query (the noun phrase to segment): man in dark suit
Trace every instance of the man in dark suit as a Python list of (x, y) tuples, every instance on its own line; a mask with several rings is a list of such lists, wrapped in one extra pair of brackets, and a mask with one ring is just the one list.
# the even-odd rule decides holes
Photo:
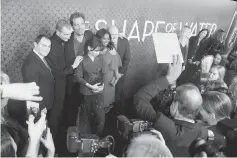
[(58, 142), (59, 139), (56, 138), (58, 133), (60, 122), (62, 118), (63, 105), (64, 105), (66, 89), (67, 77), (68, 75), (73, 74), (74, 70), (79, 64), (82, 60), (82, 57), (76, 57), (71, 65), (67, 65), (67, 61), (68, 55), (65, 51), (65, 46), (66, 42), (70, 39), (72, 31), (72, 29), (70, 25), (67, 21), (62, 19), (57, 22), (56, 26), (56, 30), (54, 34), (50, 38), (52, 43), (51, 45), (51, 49), (46, 59), (52, 71), (53, 75), (55, 78), (55, 101), (54, 106), (52, 110), (52, 116), (53, 128), (51, 128), (51, 131), (54, 139), (56, 150), (57, 153), (59, 143)]
[(117, 27), (117, 26), (114, 25), (108, 28), (108, 29), (111, 35), (111, 37), (116, 49), (119, 54), (121, 58), (122, 63), (122, 67), (119, 68), (119, 73), (123, 74), (123, 75), (119, 80), (116, 85), (115, 92), (115, 99), (116, 105), (119, 111), (123, 113), (124, 111), (124, 90), (124, 84), (127, 71), (129, 63), (130, 63), (130, 56), (131, 56), (129, 43), (127, 39), (119, 37), (119, 31)]
[(159, 111), (155, 111), (149, 101), (154, 97), (161, 91), (167, 88), (169, 84), (174, 83), (181, 73), (182, 65), (178, 57), (178, 61), (174, 57), (173, 64), (170, 64), (169, 69), (167, 75), (151, 82), (139, 90), (134, 96), (134, 105), (137, 113), (141, 119), (147, 120), (154, 123), (154, 128), (162, 133), (167, 145), (171, 151), (174, 156), (188, 156), (188, 148), (191, 143), (196, 139), (200, 137), (204, 139), (208, 139), (208, 130), (196, 123), (194, 120), (198, 114), (200, 109), (202, 105), (202, 97), (197, 87), (191, 84), (187, 84), (177, 87), (175, 96), (173, 101), (170, 107), (170, 113), (172, 118), (166, 117), (163, 113)]
[(45, 59), (45, 58), (48, 54), (50, 52), (51, 46), (51, 42), (49, 38), (47, 36), (43, 35), (39, 35), (35, 40), (34, 44), (34, 48), (32, 52), (27, 56), (24, 62), (22, 69), (23, 81), (27, 83), (30, 82), (36, 82), (36, 83), (40, 88), (40, 96), (42, 96), (44, 100), (40, 102), (40, 109), (42, 109), (46, 107), (49, 112), (52, 109), (54, 101), (54, 78), (52, 74), (51, 69)]
[[(77, 55), (78, 56), (83, 57), (85, 48), (84, 47), (86, 42), (92, 38), (93, 34), (90, 30), (85, 30), (85, 16), (84, 14), (79, 12), (74, 12), (70, 17), (70, 23), (74, 32), (72, 34), (69, 40), (68, 41), (65, 45), (65, 51), (67, 55), (66, 57), (66, 61), (67, 65), (72, 65)], [(74, 73), (67, 76), (67, 81), (66, 102), (67, 106), (65, 106), (64, 115), (64, 117), (63, 121), (65, 121), (66, 125), (75, 125), (76, 122), (77, 110), (81, 100), (79, 89), (79, 83), (77, 82), (76, 81)]]

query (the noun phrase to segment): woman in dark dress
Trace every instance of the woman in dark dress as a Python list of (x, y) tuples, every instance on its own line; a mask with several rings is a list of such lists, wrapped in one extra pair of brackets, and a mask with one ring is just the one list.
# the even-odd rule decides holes
[(96, 36), (92, 36), (94, 37), (86, 43), (85, 48), (87, 48), (85, 55), (77, 70), (77, 77), (80, 84), (80, 92), (83, 96), (83, 102), (80, 109), (78, 113), (77, 126), (81, 134), (95, 134), (99, 136), (102, 134), (104, 126), (105, 118), (103, 95), (104, 83), (104, 79), (103, 77), (105, 72), (104, 69), (104, 65), (103, 58), (100, 53), (102, 47), (100, 40)]

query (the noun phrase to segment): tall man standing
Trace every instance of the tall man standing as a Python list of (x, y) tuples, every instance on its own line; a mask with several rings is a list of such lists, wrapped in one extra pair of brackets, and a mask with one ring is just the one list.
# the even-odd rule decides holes
[(119, 73), (123, 74), (123, 75), (119, 80), (116, 85), (115, 92), (115, 99), (116, 105), (120, 113), (122, 112), (123, 114), (124, 110), (124, 92), (124, 87), (125, 77), (127, 72), (128, 66), (130, 62), (130, 56), (131, 56), (130, 52), (130, 48), (128, 40), (125, 38), (120, 38), (119, 35), (119, 31), (117, 27), (117, 26), (114, 25), (108, 28), (108, 29), (111, 35), (113, 43), (114, 43), (115, 47), (121, 58), (122, 62), (122, 67), (119, 68)]
[(51, 69), (45, 59), (45, 57), (49, 54), (51, 47), (51, 42), (49, 38), (47, 36), (43, 35), (38, 35), (40, 36), (37, 36), (34, 42), (34, 48), (32, 51), (26, 58), (23, 65), (22, 70), (23, 81), (27, 83), (30, 82), (36, 82), (36, 83), (40, 88), (40, 96), (42, 96), (44, 100), (40, 102), (39, 107), (42, 111), (42, 109), (47, 108), (48, 112), (48, 118), (52, 108), (53, 107), (54, 97), (54, 86), (55, 82), (54, 81), (54, 77), (51, 71)]
[(66, 85), (67, 77), (68, 75), (73, 74), (73, 70), (79, 65), (82, 60), (82, 57), (76, 57), (71, 65), (67, 65), (66, 60), (68, 55), (65, 51), (65, 44), (70, 38), (72, 31), (72, 29), (69, 23), (65, 20), (59, 20), (56, 25), (56, 30), (54, 34), (50, 37), (52, 43), (51, 48), (51, 50), (49, 54), (46, 58), (52, 70), (53, 74), (55, 78), (55, 99), (54, 106), (52, 110), (52, 118), (51, 122), (53, 123), (52, 126), (51, 130), (56, 146), (55, 146), (57, 151), (57, 140), (59, 139), (56, 139), (58, 133), (59, 123), (61, 119), (62, 112), (64, 101), (66, 89)]
[[(67, 54), (66, 59), (67, 65), (71, 65), (74, 61), (77, 55), (78, 56), (83, 57), (84, 55), (84, 49), (85, 43), (93, 37), (93, 33), (89, 30), (85, 30), (85, 16), (84, 14), (79, 12), (74, 12), (70, 17), (70, 23), (74, 32), (72, 34), (70, 38), (66, 44), (65, 45), (65, 51)], [(72, 74), (67, 76), (67, 81), (66, 102), (69, 105), (65, 108), (64, 115), (64, 121), (66, 121), (66, 124), (71, 126), (75, 125), (77, 113), (78, 106), (80, 103), (81, 98), (80, 96), (79, 87), (80, 83), (76, 82), (75, 76), (76, 75)]]

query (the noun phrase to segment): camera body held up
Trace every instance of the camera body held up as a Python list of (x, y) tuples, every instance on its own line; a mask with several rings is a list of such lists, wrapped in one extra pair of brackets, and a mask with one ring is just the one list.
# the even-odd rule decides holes
[(222, 120), (217, 123), (217, 128), (222, 134), (226, 139), (226, 146), (219, 149), (214, 148), (212, 144), (208, 143), (206, 140), (199, 138), (193, 141), (190, 146), (189, 148), (189, 152), (190, 156), (195, 156), (201, 153), (201, 152), (205, 152), (206, 153), (208, 157), (218, 157), (231, 156), (229, 157), (237, 156), (236, 148), (237, 144), (237, 120), (233, 119), (229, 119), (227, 118), (223, 120)]
[(120, 134), (124, 136), (123, 137), (128, 139), (132, 137), (135, 134), (140, 133), (145, 131), (149, 131), (150, 128), (152, 128), (152, 123), (138, 119), (129, 119), (123, 115), (119, 115), (118, 117), (117, 115), (117, 128)]
[(71, 126), (73, 127), (69, 127), (67, 133), (67, 147), (69, 152), (74, 153), (78, 152), (87, 153), (95, 153), (101, 148), (105, 148), (110, 149), (114, 144), (113, 140), (114, 141), (112, 136), (108, 136), (102, 139), (101, 139), (97, 136), (93, 134), (80, 135), (77, 131), (77, 127), (75, 126)]

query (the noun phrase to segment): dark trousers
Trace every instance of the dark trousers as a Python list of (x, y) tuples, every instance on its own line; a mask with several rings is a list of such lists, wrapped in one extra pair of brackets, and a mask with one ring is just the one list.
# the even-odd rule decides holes
[(79, 130), (82, 135), (85, 134), (96, 134), (97, 136), (101, 136), (102, 133), (104, 128), (105, 119), (105, 115), (103, 103), (103, 93), (96, 93), (98, 94), (90, 95), (85, 95), (83, 96), (84, 98), (78, 113), (77, 124), (79, 126)]
[(56, 150), (57, 148), (58, 141), (57, 137), (61, 120), (62, 120), (62, 114), (64, 103), (66, 87), (66, 80), (61, 78), (56, 78), (55, 81), (55, 97), (53, 106), (50, 112), (51, 113), (49, 119), (49, 124), (48, 124), (50, 128), (55, 144)]
[(123, 75), (119, 80), (116, 85), (115, 90), (115, 108), (117, 113), (119, 114), (123, 114), (125, 113), (124, 100), (124, 89), (125, 75)]
[[(78, 83), (74, 83), (69, 85), (71, 86), (70, 88), (67, 92), (65, 102), (65, 104), (63, 112), (63, 122), (64, 126), (68, 127), (71, 126), (75, 126), (76, 124), (76, 120), (78, 112), (78, 107), (80, 106), (81, 102), (83, 99), (83, 97), (79, 90), (80, 88), (80, 84)], [(67, 86), (69, 86), (68, 84)]]

